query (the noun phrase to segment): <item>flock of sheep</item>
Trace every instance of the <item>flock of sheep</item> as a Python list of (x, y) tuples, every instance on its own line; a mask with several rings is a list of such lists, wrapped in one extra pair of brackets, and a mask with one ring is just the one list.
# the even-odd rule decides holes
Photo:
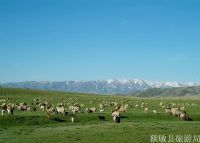
[[(158, 114), (157, 110), (155, 109), (154, 109), (150, 111), (149, 108), (150, 107), (147, 102), (141, 101), (135, 101), (135, 102), (131, 100), (119, 101), (109, 101), (105, 100), (101, 101), (98, 105), (98, 107), (87, 107), (83, 104), (80, 104), (78, 98), (70, 98), (66, 100), (62, 99), (62, 102), (57, 104), (56, 106), (47, 101), (40, 98), (35, 98), (31, 104), (29, 106), (26, 102), (18, 103), (13, 103), (13, 102), (12, 98), (8, 98), (7, 100), (1, 100), (4, 101), (1, 106), (2, 110), (1, 114), (4, 115), (5, 113), (9, 114), (13, 114), (15, 110), (24, 111), (22, 112), (31, 111), (29, 110), (34, 111), (43, 110), (46, 115), (49, 119), (52, 116), (57, 114), (68, 115), (69, 113), (76, 114), (77, 112), (94, 113), (96, 112), (101, 113), (105, 112), (105, 109), (110, 109), (111, 112), (112, 110), (111, 116), (113, 117), (113, 121), (117, 123), (120, 123), (120, 115), (123, 113), (128, 112), (129, 109), (133, 108), (138, 109), (136, 108), (140, 108), (144, 110), (144, 114), (150, 112), (151, 112), (156, 115)], [(189, 106), (188, 103), (186, 104), (166, 103), (161, 101), (158, 106), (167, 114), (177, 117), (183, 120), (192, 120), (190, 116), (186, 113), (185, 106)], [(93, 103), (98, 101), (93, 100), (88, 103), (89, 105), (93, 105)], [(105, 117), (102, 116), (98, 116), (100, 120), (105, 120)], [(74, 117), (72, 117), (70, 121), (74, 122)]]
[[(166, 113), (175, 117), (177, 117), (183, 120), (191, 121), (192, 120), (190, 116), (187, 114), (186, 113), (185, 107), (182, 103), (182, 106), (176, 107), (176, 104), (170, 105), (172, 104), (166, 106), (162, 106), (162, 109), (164, 109)], [(161, 103), (160, 103), (161, 105), (163, 104)]]

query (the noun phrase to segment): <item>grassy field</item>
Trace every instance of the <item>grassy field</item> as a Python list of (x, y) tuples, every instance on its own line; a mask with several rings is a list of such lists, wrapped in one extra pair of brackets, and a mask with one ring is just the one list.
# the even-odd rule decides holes
[[(56, 106), (56, 105), (64, 100), (66, 101), (77, 102), (85, 105), (81, 108), (81, 112), (74, 115), (70, 114), (66, 116), (60, 115), (55, 115), (50, 118), (47, 118), (45, 112), (39, 109), (36, 111), (28, 111), (24, 112), (15, 110), (13, 115), (8, 115), (0, 116), (0, 143), (54, 143), (52, 142), (61, 143), (72, 143), (76, 142), (81, 143), (138, 143), (161, 142), (172, 142), (200, 142), (200, 100), (197, 98), (192, 99), (181, 97), (183, 98), (138, 98), (126, 96), (104, 96), (89, 94), (67, 93), (51, 91), (42, 91), (26, 89), (18, 89), (0, 88), (0, 105), (6, 100), (12, 98), (12, 102), (19, 103), (24, 101), (29, 104), (31, 104), (35, 98), (39, 97), (47, 101)], [(105, 107), (105, 112), (101, 113), (100, 112), (88, 114), (84, 112), (86, 107), (95, 107), (99, 110), (98, 104), (103, 101), (115, 101), (122, 104), (129, 104), (128, 111), (125, 113), (121, 114), (121, 123), (119, 124), (113, 123), (111, 113), (113, 107)], [(193, 121), (184, 121), (166, 114), (159, 104), (162, 101), (170, 104), (174, 103), (184, 105), (188, 114), (192, 117)], [(140, 102), (144, 101), (149, 109), (148, 113), (144, 113), (144, 108), (138, 107), (137, 109), (134, 105), (142, 103)], [(99, 121), (98, 115), (105, 116), (106, 120), (104, 121)], [(70, 120), (71, 116), (75, 117), (75, 122), (72, 124)], [(156, 110), (159, 114), (154, 115), (152, 110)], [(168, 140), (172, 135), (174, 140)]]

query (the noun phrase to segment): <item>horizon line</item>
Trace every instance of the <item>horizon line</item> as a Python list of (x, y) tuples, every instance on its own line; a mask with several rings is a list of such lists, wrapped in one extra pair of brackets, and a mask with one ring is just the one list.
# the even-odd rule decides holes
[(154, 82), (169, 83), (167, 82), (174, 83), (172, 82), (181, 83), (199, 83), (200, 85), (200, 82), (188, 81), (167, 81), (151, 80), (147, 80), (135, 78), (136, 79), (131, 79), (123, 78), (125, 79), (121, 78), (113, 78), (111, 79), (100, 79), (84, 80), (34, 80), (18, 81), (14, 81), (0, 82), (0, 84), (9, 83), (18, 83), (22, 82), (20, 83), (27, 82), (61, 82), (74, 81), (81, 82), (96, 81), (107, 81), (111, 80), (116, 81), (125, 81), (125, 80), (129, 81), (133, 81), (138, 80), (146, 82)]

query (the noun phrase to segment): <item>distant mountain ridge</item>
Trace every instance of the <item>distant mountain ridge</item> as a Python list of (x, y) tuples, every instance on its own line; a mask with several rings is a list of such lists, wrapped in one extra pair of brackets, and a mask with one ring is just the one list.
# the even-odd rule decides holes
[(144, 91), (150, 89), (157, 88), (166, 89), (164, 88), (183, 87), (189, 87), (196, 86), (200, 85), (200, 84), (192, 82), (161, 82), (157, 81), (137, 80), (139, 79), (132, 80), (128, 80), (124, 79), (124, 80), (113, 79), (111, 80), (102, 80), (82, 81), (60, 81), (62, 82), (54, 81), (31, 81), (23, 82), (5, 83), (1, 83), (0, 86), (4, 87), (23, 88), (37, 89), (48, 90), (54, 90), (70, 92), (88, 93), (105, 94), (125, 94), (134, 93), (140, 91)]

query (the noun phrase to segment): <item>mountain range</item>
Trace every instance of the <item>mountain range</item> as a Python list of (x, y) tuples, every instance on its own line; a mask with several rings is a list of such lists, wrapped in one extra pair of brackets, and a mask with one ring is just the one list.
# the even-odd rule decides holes
[(157, 88), (162, 89), (172, 88), (177, 87), (191, 87), (200, 85), (199, 83), (189, 82), (161, 82), (157, 81), (137, 80), (139, 79), (132, 80), (128, 80), (124, 79), (124, 80), (113, 79), (111, 80), (102, 80), (82, 81), (76, 81), (78, 80), (70, 81), (59, 81), (61, 82), (55, 81), (32, 81), (22, 82), (4, 83), (0, 83), (0, 86), (4, 87), (21, 88), (39, 89), (44, 90), (53, 90), (69, 92), (89, 93), (104, 94), (130, 94), (140, 92)]

